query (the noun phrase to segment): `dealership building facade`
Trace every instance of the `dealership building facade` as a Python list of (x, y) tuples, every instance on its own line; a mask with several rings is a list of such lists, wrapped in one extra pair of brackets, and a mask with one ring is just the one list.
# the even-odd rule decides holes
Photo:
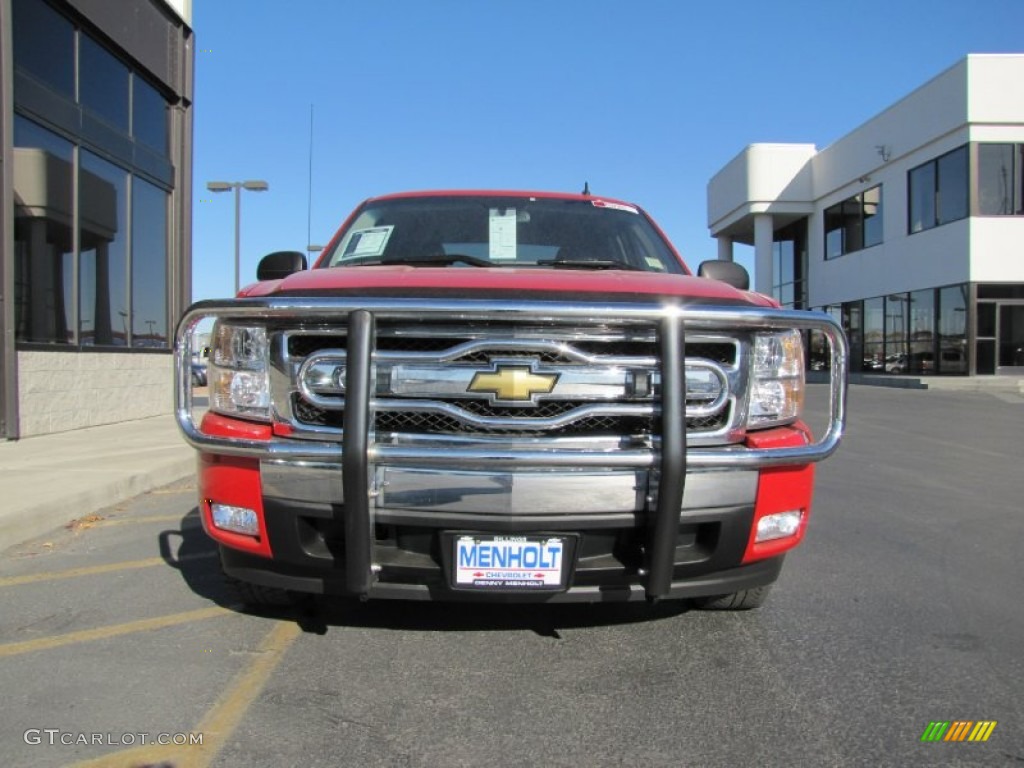
[[(970, 55), (822, 151), (809, 144), (752, 144), (713, 176), (708, 186), (708, 224), (721, 259), (732, 260), (734, 242), (754, 246), (755, 288), (794, 308), (821, 309), (841, 320), (851, 345), (852, 370), (872, 373), (970, 375), (1024, 374), (1024, 88), (1024, 55)], [(826, 366), (820, 340), (810, 340), (810, 366)]]
[(172, 340), (174, 323), (191, 299), (191, 203), (193, 52), (190, 0), (0, 0), (0, 140), (3, 174), (0, 189), (0, 423), (2, 438), (26, 437), (172, 412)]

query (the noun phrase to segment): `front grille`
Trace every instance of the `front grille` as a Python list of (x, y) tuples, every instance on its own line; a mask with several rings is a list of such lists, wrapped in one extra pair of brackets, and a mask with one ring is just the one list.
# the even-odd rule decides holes
[[(452, 417), (442, 414), (414, 412), (386, 412), (377, 414), (374, 427), (380, 432), (468, 436), (475, 435), (490, 436), (531, 437), (536, 435), (536, 431), (511, 428), (494, 428), (469, 426)], [(637, 417), (584, 417), (583, 418), (563, 427), (552, 428), (544, 431), (547, 436), (625, 437), (651, 434), (652, 419)]]
[[(658, 375), (658, 343), (653, 328), (614, 332), (603, 329), (525, 328), (496, 323), (437, 325), (381, 324), (374, 341), (378, 379), (372, 418), (377, 433), (470, 438), (474, 436), (540, 437), (646, 437), (659, 435), (656, 381), (651, 388), (650, 377)], [(443, 381), (440, 391), (430, 377), (446, 378), (454, 371), (492, 371), (504, 361), (530, 366), (533, 372), (566, 374), (619, 372), (619, 393), (559, 391), (517, 404), (494, 403), (492, 396), (470, 394), (465, 381)], [(302, 394), (296, 380), (303, 360), (319, 353), (315, 366), (344, 366), (345, 331), (315, 330), (286, 333), (287, 368), (291, 377), (290, 414), (296, 425), (341, 431), (344, 427), (344, 391), (318, 389), (308, 397)], [(714, 363), (719, 371), (736, 370), (741, 358), (741, 342), (721, 336), (686, 340), (686, 365)], [(687, 416), (686, 427), (690, 434), (713, 434), (726, 429), (734, 415), (734, 400), (729, 398), (713, 412)], [(647, 379), (646, 388), (637, 391), (621, 371)], [(696, 394), (686, 405), (693, 411), (709, 402)], [(395, 384), (394, 378), (410, 375), (408, 365), (416, 369), (411, 392), (409, 380)]]

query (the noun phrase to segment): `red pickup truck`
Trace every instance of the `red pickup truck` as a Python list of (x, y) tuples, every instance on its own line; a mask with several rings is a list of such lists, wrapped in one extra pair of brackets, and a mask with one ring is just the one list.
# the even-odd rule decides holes
[[(761, 605), (789, 550), (802, 540), (811, 510), (813, 465), (836, 450), (844, 430), (847, 348), (841, 328), (825, 314), (781, 309), (771, 298), (749, 291), (746, 271), (731, 262), (705, 262), (694, 276), (650, 217), (636, 205), (599, 196), (505, 191), (415, 192), (368, 199), (353, 212), (310, 270), (299, 252), (276, 252), (261, 260), (257, 281), (232, 300), (198, 301), (183, 317), (176, 336), (176, 411), (185, 439), (198, 450), (200, 508), (204, 529), (220, 546), (223, 569), (249, 603), (277, 603), (303, 593), (423, 600), (590, 601), (689, 599), (708, 607), (744, 609)], [(804, 342), (811, 331), (829, 342), (830, 406), (828, 427), (816, 438), (801, 419), (805, 390)], [(212, 321), (208, 411), (196, 422), (189, 361), (197, 332)]]

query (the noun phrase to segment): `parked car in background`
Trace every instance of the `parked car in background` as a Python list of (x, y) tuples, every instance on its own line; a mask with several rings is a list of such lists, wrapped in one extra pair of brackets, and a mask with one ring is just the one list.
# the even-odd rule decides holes
[(207, 367), (205, 362), (196, 357), (194, 357), (191, 363), (191, 381), (193, 386), (206, 386), (208, 381), (207, 374)]

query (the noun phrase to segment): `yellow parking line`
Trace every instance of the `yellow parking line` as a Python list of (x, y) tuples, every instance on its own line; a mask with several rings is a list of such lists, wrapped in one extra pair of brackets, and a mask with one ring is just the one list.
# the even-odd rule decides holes
[(176, 768), (208, 768), (216, 758), (266, 684), (288, 650), (301, 633), (299, 626), (292, 622), (278, 622), (264, 637), (256, 651), (254, 660), (239, 673), (191, 733), (203, 735), (202, 745), (182, 746), (146, 746), (106, 755), (92, 760), (76, 763), (71, 768), (129, 768), (142, 765), (152, 765), (173, 760)]
[(279, 622), (264, 638), (257, 650), (257, 655), (250, 665), (237, 676), (230, 688), (222, 694), (193, 731), (204, 734), (204, 742), (200, 751), (203, 758), (192, 763), (197, 768), (205, 768), (210, 765), (238, 726), (246, 713), (265, 686), (270, 677), (281, 661), (285, 653), (303, 632), (296, 622)]
[(0, 659), (26, 653), (44, 650), (96, 640), (105, 639), (207, 619), (234, 613), (232, 609), (219, 606), (212, 606), (206, 608), (131, 622), (75, 632), (0, 645)]
[[(0, 588), (32, 583), (81, 577), (127, 570), (151, 567), (162, 565), (173, 565), (161, 557), (154, 557), (139, 560), (118, 562), (94, 566), (89, 566), (61, 571), (48, 572), (11, 577), (0, 578)], [(173, 562), (183, 562), (216, 556), (217, 552), (204, 552), (180, 557)]]

